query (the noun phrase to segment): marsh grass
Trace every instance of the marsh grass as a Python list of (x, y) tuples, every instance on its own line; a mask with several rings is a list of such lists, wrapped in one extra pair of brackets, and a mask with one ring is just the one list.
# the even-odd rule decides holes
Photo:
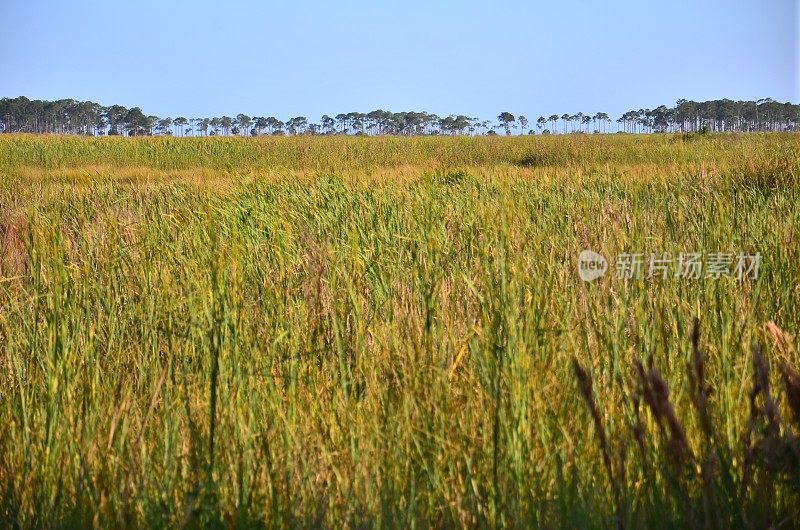
[[(795, 526), (798, 489), (790, 458), (798, 432), (797, 334), (800, 263), (798, 187), (797, 139), (789, 135), (715, 136), (675, 142), (672, 137), (443, 138), (96, 139), (0, 135), (0, 267), (0, 517), (6, 526), (31, 527), (618, 527), (738, 527)], [(589, 285), (578, 279), (575, 256), (586, 247), (611, 257), (623, 252), (759, 251), (765, 259), (757, 280), (617, 280), (612, 273)]]
[[(620, 432), (616, 441), (620, 458), (612, 465), (612, 443), (608, 439), (593, 396), (591, 376), (577, 361), (573, 361), (576, 380), (598, 435), (598, 443), (615, 499), (617, 527), (622, 528), (639, 526), (638, 511), (665, 510), (671, 524), (689, 528), (775, 527), (794, 526), (800, 513), (796, 506), (783, 505), (773, 497), (775, 491), (785, 489), (792, 496), (800, 495), (800, 442), (797, 437), (799, 423), (792, 425), (790, 417), (796, 407), (792, 402), (798, 388), (797, 373), (784, 362), (781, 366), (785, 395), (788, 399), (788, 415), (784, 416), (771, 391), (769, 368), (759, 343), (752, 344), (752, 369), (749, 395), (750, 416), (738, 444), (732, 445), (720, 430), (720, 419), (710, 407), (710, 388), (705, 378), (705, 357), (699, 347), (700, 323), (695, 319), (691, 336), (691, 357), (686, 366), (689, 398), (695, 414), (695, 418), (678, 419), (668, 386), (650, 358), (646, 369), (639, 359), (634, 360), (635, 372), (624, 400), (635, 403), (634, 420), (629, 422), (629, 432)], [(657, 487), (658, 503), (641, 503), (635, 488), (623, 480), (628, 461), (627, 447), (632, 437), (638, 447), (642, 471)], [(641, 403), (646, 405), (656, 429), (648, 428), (642, 420)], [(689, 438), (692, 430), (698, 432), (693, 444)], [(781, 330), (772, 324), (772, 330)]]

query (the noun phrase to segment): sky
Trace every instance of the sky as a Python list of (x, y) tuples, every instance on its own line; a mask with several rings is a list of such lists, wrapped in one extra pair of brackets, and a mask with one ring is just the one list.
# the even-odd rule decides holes
[(0, 97), (26, 96), (32, 99), (74, 99), (141, 107), (148, 115), (198, 117), (244, 114), (317, 119), (323, 114), (380, 109), (393, 111), (414, 110), (491, 119), (504, 110), (535, 120), (539, 115), (606, 112), (615, 118), (627, 110), (672, 105), (678, 99), (755, 99), (767, 97), (800, 103), (799, 0), (613, 0), (477, 1), (463, 0), (348, 1), (152, 0), (0, 0)]

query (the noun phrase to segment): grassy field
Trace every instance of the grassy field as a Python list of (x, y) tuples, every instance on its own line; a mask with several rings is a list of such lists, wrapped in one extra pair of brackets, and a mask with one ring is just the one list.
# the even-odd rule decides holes
[[(0, 135), (0, 527), (104, 527), (593, 528), (759, 528), (800, 526), (800, 388), (797, 334), (800, 322), (800, 136), (754, 133), (740, 136), (574, 136), (515, 138), (426, 138), (102, 139)], [(759, 252), (764, 258), (757, 278), (618, 279), (614, 270), (591, 284), (578, 278), (577, 255), (588, 248), (611, 258), (626, 252)]]

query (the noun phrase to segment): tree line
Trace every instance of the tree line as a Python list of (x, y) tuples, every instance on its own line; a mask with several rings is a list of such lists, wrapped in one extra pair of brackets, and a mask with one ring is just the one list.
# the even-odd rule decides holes
[(355, 112), (322, 116), (317, 124), (302, 115), (283, 121), (273, 116), (252, 117), (247, 115), (188, 118), (181, 116), (175, 118), (147, 115), (138, 107), (127, 108), (120, 105), (104, 106), (95, 102), (67, 99), (54, 101), (32, 100), (25, 97), (0, 99), (0, 132), (10, 133), (19, 132), (47, 134), (110, 135), (240, 136), (322, 134), (381, 135), (446, 135), (608, 133), (700, 132), (795, 131), (800, 129), (800, 105), (775, 101), (769, 98), (750, 101), (715, 100), (702, 102), (679, 99), (673, 107), (662, 105), (654, 109), (630, 110), (614, 121), (605, 112), (543, 115), (531, 123), (526, 116), (501, 112), (494, 121), (460, 115), (439, 116), (425, 112), (394, 112), (375, 110), (367, 113)]

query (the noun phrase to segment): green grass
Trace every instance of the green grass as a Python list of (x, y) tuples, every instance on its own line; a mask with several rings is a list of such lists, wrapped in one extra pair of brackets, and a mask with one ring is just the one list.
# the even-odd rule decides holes
[[(777, 367), (800, 365), (793, 339), (800, 325), (800, 140), (789, 134), (696, 137), (415, 138), (99, 139), (0, 135), (0, 523), (23, 527), (492, 527), (762, 528), (779, 523), (796, 527), (800, 492), (797, 444), (800, 429)], [(613, 273), (590, 285), (579, 280), (575, 257), (586, 247), (611, 257), (623, 252), (760, 252), (765, 259), (758, 280), (618, 280)], [(763, 345), (780, 423), (750, 408), (754, 382), (751, 343)], [(645, 399), (656, 376), (665, 383), (690, 456), (676, 448), (676, 435)], [(698, 363), (692, 348), (693, 320), (700, 320), (708, 405), (693, 405), (702, 394), (689, 375)], [(589, 397), (575, 376), (573, 359), (590, 374)], [(637, 375), (635, 361), (650, 359), (654, 370)], [(768, 410), (763, 391), (753, 403)]]

